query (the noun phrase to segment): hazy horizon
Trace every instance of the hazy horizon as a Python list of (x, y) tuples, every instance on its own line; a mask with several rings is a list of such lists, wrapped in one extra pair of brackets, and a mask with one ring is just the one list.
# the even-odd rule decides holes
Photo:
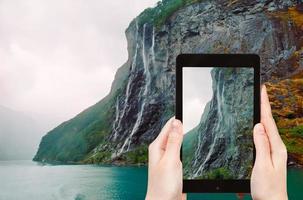
[(183, 70), (183, 118), (184, 132), (186, 133), (198, 125), (200, 121), (203, 112), (206, 104), (211, 100), (212, 96), (212, 85), (211, 72), (212, 68), (210, 67), (196, 68), (198, 67), (184, 67)]
[(127, 61), (127, 44), (124, 31), (135, 17), (146, 8), (154, 5), (158, 1), (142, 0), (134, 0), (126, 2), (122, 0), (101, 2), (97, 1), (73, 1), (69, 0), (62, 4), (60, 0), (52, 1), (40, 1), (36, 0), (24, 1), (15, 1), (3, 0), (0, 8), (1, 16), (0, 21), (2, 29), (0, 29), (0, 54), (1, 58), (0, 65), (0, 92), (1, 96), (0, 105), (16, 111), (27, 113), (32, 116), (37, 114), (42, 115), (47, 114), (58, 121), (67, 120), (88, 107), (96, 103), (108, 94), (112, 82), (117, 69)]
[[(142, 12), (145, 8), (154, 6), (158, 0), (104, 1), (86, 1), (82, 0), (76, 1), (68, 0), (63, 2), (58, 0), (51, 1), (41, 0), (17, 1), (3, 0), (0, 4), (0, 21), (1, 25), (0, 34), (0, 106), (6, 108), (14, 113), (22, 113), (41, 126), (39, 133), (41, 137), (58, 125), (72, 118), (87, 108), (95, 104), (108, 94), (117, 69), (127, 61), (127, 43), (125, 35), (125, 31), (131, 21)], [(4, 141), (11, 135), (3, 131), (9, 128), (0, 126), (0, 138)], [(31, 132), (25, 137), (31, 137)]]

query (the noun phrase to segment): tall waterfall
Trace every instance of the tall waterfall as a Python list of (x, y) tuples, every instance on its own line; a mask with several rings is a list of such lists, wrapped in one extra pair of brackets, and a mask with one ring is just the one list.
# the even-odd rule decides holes
[[(131, 66), (130, 74), (129, 79), (127, 83), (125, 97), (124, 103), (121, 114), (121, 117), (119, 117), (119, 110), (116, 109), (116, 116), (118, 116), (116, 119), (113, 124), (113, 141), (116, 141), (119, 132), (118, 130), (121, 124), (121, 122), (125, 114), (126, 110), (126, 109), (128, 106), (128, 102), (130, 94), (130, 89), (132, 81), (134, 75), (133, 70), (135, 70), (138, 51), (138, 44), (137, 42), (135, 49), (135, 54), (134, 54)], [(138, 38), (139, 27), (138, 29), (138, 23), (136, 20), (136, 42)], [(119, 100), (117, 97), (117, 101)], [(116, 107), (117, 109), (117, 106)]]
[(152, 39), (151, 54), (151, 59), (153, 66), (155, 63), (155, 29), (153, 26), (152, 35)]
[(113, 140), (115, 141), (117, 137), (117, 126), (118, 128), (117, 124), (119, 119), (119, 111), (120, 113), (119, 108), (119, 99), (117, 96), (116, 104), (115, 109), (116, 107), (115, 111), (116, 115), (115, 113), (115, 119), (113, 125), (113, 129), (114, 133)]
[[(137, 132), (139, 128), (142, 121), (142, 117), (144, 112), (144, 110), (146, 103), (147, 94), (150, 86), (151, 80), (151, 75), (149, 69), (149, 62), (146, 55), (145, 43), (146, 35), (146, 24), (144, 24), (143, 27), (142, 49), (142, 55), (144, 71), (145, 81), (145, 86), (143, 91), (143, 95), (139, 95), (142, 97), (142, 102), (139, 113), (138, 113), (136, 121), (134, 126), (130, 134), (126, 139), (122, 146), (118, 152), (118, 155), (124, 152), (130, 151), (129, 150), (133, 135)], [(151, 49), (150, 47), (149, 52), (151, 52), (151, 55), (154, 56), (153, 52), (154, 44), (154, 40), (152, 43)], [(152, 38), (154, 38), (154, 36), (153, 34)], [(153, 30), (153, 33), (154, 35), (154, 31)]]
[[(218, 121), (214, 131), (211, 132), (213, 140), (209, 150), (206, 157), (203, 162), (198, 168), (195, 173), (194, 172), (193, 178), (198, 176), (204, 169), (206, 163), (207, 163), (214, 152), (214, 149), (217, 144), (217, 142), (220, 137), (220, 136), (218, 133), (218, 131), (220, 127), (224, 120), (223, 118), (222, 109), (222, 104), (224, 104), (224, 86), (223, 84), (221, 89), (220, 86), (220, 84), (216, 84), (216, 96), (217, 114), (217, 119)], [(201, 147), (199, 147), (201, 144), (200, 142), (199, 145), (196, 151), (195, 154), (198, 155), (201, 153)], [(218, 81), (222, 79), (222, 71), (220, 70), (218, 74), (217, 82)], [(199, 135), (199, 142), (201, 139), (201, 132)], [(196, 160), (195, 163), (196, 165)]]

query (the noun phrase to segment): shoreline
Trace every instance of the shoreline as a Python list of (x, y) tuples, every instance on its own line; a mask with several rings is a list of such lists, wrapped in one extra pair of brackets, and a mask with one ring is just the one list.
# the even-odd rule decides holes
[[(70, 165), (89, 165), (95, 166), (114, 167), (146, 167), (149, 165), (141, 163), (137, 164), (131, 164), (113, 163), (90, 163), (72, 162), (63, 162), (59, 161), (49, 162), (36, 161), (30, 160), (33, 162), (37, 164), (42, 166), (49, 165), (53, 166)], [(303, 171), (303, 165), (294, 162), (291, 162), (287, 163), (287, 168), (290, 169), (302, 169)], [(28, 161), (26, 160), (14, 160), (17, 161)]]

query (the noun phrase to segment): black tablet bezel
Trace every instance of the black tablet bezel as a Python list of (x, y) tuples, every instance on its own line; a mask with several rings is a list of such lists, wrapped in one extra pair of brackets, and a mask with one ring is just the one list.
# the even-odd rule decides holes
[[(181, 54), (177, 56), (176, 63), (176, 100), (175, 115), (176, 119), (182, 120), (182, 77), (183, 67), (249, 67), (255, 68), (254, 69), (254, 124), (261, 122), (260, 121), (260, 56), (253, 54)], [(250, 193), (250, 179), (243, 180), (183, 180), (183, 192), (186, 193)], [(255, 160), (255, 147), (253, 151)], [(182, 148), (181, 150), (181, 161), (182, 159)]]

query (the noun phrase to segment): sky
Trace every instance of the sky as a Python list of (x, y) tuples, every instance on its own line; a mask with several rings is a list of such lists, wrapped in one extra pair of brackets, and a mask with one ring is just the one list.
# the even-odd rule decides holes
[(71, 118), (86, 108), (96, 103), (108, 94), (116, 71), (127, 59), (127, 45), (124, 32), (133, 18), (146, 8), (154, 6), (158, 0), (79, 0), (0, 0), (0, 105), (28, 114), (37, 119), (43, 118), (51, 120), (53, 125)]
[(212, 81), (210, 72), (212, 68), (185, 67), (183, 70), (183, 118), (184, 132), (186, 133), (198, 125), (200, 121), (203, 112), (206, 104), (211, 100), (212, 96)]

